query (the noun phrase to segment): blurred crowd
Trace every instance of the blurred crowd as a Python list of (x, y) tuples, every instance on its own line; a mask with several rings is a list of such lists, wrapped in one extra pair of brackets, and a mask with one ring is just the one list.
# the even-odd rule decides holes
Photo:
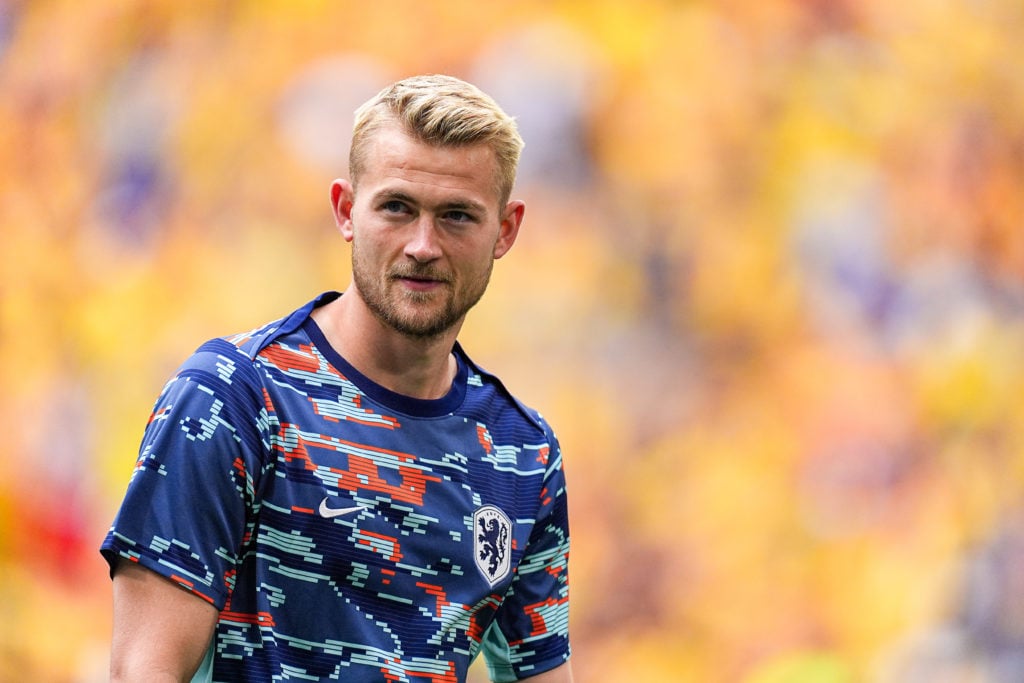
[(445, 2), (69, 0), (0, 0), (0, 423), (0, 680), (81, 683), (104, 680), (110, 624), (110, 582), (97, 549), (126, 484), (152, 402), (174, 367), (206, 338), (253, 328), (348, 280), (347, 248), (334, 231), (327, 194), (331, 178), (345, 176), (352, 109), (387, 83), (412, 73), (447, 72), (476, 82), (517, 118), (527, 143), (516, 193), (528, 202), (524, 231), (464, 331), (463, 345), (527, 402), (541, 409), (559, 431), (570, 479), (574, 650), (577, 679), (584, 682), (835, 683), (1015, 683), (1024, 679), (1024, 6), (1015, 0), (873, 0)]

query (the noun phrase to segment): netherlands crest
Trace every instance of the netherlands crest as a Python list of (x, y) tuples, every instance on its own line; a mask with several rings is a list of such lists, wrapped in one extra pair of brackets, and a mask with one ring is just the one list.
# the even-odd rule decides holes
[(511, 555), (512, 523), (501, 509), (493, 505), (487, 505), (478, 509), (474, 514), (474, 559), (479, 570), (493, 587), (508, 575), (511, 567)]

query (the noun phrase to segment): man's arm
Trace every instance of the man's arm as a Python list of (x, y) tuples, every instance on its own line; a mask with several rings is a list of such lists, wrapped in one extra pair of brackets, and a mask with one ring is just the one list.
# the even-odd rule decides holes
[(209, 646), (219, 613), (215, 607), (156, 573), (134, 563), (122, 560), (118, 563), (113, 580), (113, 632), (110, 667), (111, 681), (156, 683), (188, 681), (199, 667)]
[(566, 663), (545, 672), (541, 674), (523, 679), (529, 683), (573, 683), (573, 677), (570, 662)]

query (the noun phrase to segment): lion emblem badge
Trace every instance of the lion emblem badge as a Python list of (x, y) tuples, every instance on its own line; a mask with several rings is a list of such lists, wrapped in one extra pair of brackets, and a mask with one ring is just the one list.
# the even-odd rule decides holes
[(487, 505), (478, 509), (474, 514), (474, 559), (479, 570), (492, 586), (507, 577), (511, 567), (511, 553), (512, 523), (501, 509), (492, 505)]

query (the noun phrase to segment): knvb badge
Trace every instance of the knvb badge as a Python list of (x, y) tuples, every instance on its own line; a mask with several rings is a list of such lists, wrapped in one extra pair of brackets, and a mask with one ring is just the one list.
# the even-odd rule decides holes
[(474, 556), (477, 567), (492, 587), (507, 577), (511, 567), (511, 555), (512, 523), (501, 509), (492, 505), (487, 505), (478, 509), (474, 514)]

